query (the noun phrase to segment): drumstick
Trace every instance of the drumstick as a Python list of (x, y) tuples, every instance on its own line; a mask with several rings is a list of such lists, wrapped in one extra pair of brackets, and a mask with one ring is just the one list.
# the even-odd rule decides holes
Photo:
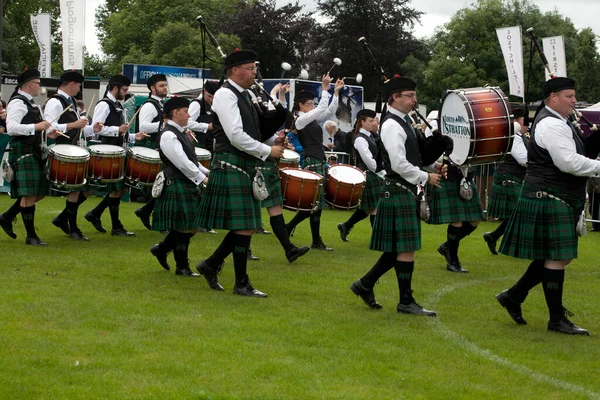
[(71, 104), (66, 108), (51, 121), (50, 120), (50, 124), (52, 124), (58, 120), (62, 115), (72, 107), (72, 104)]
[(89, 104), (89, 107), (87, 109), (87, 114), (85, 115), (90, 116), (90, 111), (93, 103), (95, 99), (95, 94), (93, 94), (92, 98)]
[(127, 125), (131, 125), (131, 124), (134, 120), (140, 111), (142, 107), (139, 107), (133, 116), (129, 121)]
[(57, 131), (59, 135), (69, 139), (71, 138), (69, 136), (64, 134), (65, 133), (59, 132)]
[(195, 134), (189, 129), (187, 129), (186, 132), (190, 137), (191, 135), (192, 140), (197, 143), (198, 141)]

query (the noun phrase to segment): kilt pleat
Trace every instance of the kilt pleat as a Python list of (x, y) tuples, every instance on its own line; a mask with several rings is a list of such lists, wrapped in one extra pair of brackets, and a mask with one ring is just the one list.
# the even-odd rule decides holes
[(495, 174), (489, 199), (487, 213), (488, 217), (503, 219), (509, 219), (512, 213), (518, 200), (522, 185), (522, 180), (509, 174), (502, 174), (504, 175)]
[(366, 173), (366, 181), (359, 206), (358, 208), (362, 210), (371, 210), (376, 208), (379, 200), (381, 191), (383, 187), (384, 180), (371, 171), (369, 169)]
[(265, 181), (266, 187), (268, 191), (269, 195), (266, 199), (261, 202), (261, 208), (266, 208), (276, 206), (281, 206), (283, 203), (283, 196), (281, 186), (281, 179), (279, 171), (279, 167), (277, 163), (268, 160), (262, 163), (262, 171)]
[(479, 193), (477, 187), (473, 181), (471, 181), (471, 186), (474, 194), (470, 200), (465, 200), (460, 197), (459, 192), (459, 183), (443, 179), (440, 183), (441, 188), (436, 187), (429, 185), (426, 191), (431, 195), (430, 202), (431, 217), (428, 222), (430, 224), (442, 224), (466, 221), (478, 221), (484, 219)]
[(317, 158), (308, 156), (304, 161), (303, 169), (309, 170), (316, 173), (320, 174), (323, 178), (323, 184), (320, 189), (320, 193), (318, 205), (318, 210), (322, 210), (326, 206), (325, 195), (324, 187), (326, 187), (326, 182), (327, 176), (325, 168), (325, 164)]
[(200, 211), (200, 198), (197, 193), (196, 186), (194, 183), (186, 179), (176, 179), (171, 181), (170, 186), (165, 184), (163, 192), (156, 200), (152, 221), (152, 229), (156, 231), (176, 230), (179, 231), (188, 231), (198, 227), (195, 222)]
[[(583, 207), (583, 202), (579, 201), (575, 208), (558, 200), (547, 197), (537, 198), (530, 198), (522, 194), (517, 201), (514, 211), (509, 220), (499, 251), (505, 255), (532, 260), (537, 259), (564, 260), (576, 258), (577, 254), (578, 237), (576, 231), (576, 224)], [(558, 194), (554, 194), (560, 198), (566, 198)]]
[(246, 171), (247, 175), (240, 171), (226, 166), (222, 169), (214, 166), (211, 170), (207, 186), (201, 201), (200, 210), (195, 223), (198, 226), (209, 229), (239, 230), (250, 229), (256, 229), (262, 226), (260, 202), (254, 198), (252, 188), (252, 178), (255, 172), (256, 161), (243, 158), (231, 153), (219, 153), (214, 155), (213, 165), (221, 161), (228, 162)]
[(20, 143), (13, 143), (11, 145), (12, 152), (9, 155), (9, 162), (15, 170), (15, 179), (10, 183), (11, 198), (17, 198), (21, 196), (44, 196), (49, 194), (49, 183), (46, 174), (46, 165), (45, 161), (41, 161), (30, 153), (28, 154), (25, 150), (26, 146), (24, 146)]
[(389, 197), (380, 197), (377, 206), (377, 211), (370, 241), (369, 249), (384, 252), (395, 252), (416, 251), (421, 248), (421, 224), (417, 214), (416, 199), (412, 194), (405, 190), (396, 186), (388, 185), (384, 185), (381, 193), (389, 192)]

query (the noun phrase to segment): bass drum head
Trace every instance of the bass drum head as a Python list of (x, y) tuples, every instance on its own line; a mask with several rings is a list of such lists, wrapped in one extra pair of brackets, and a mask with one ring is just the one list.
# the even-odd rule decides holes
[(472, 136), (469, 112), (465, 105), (466, 99), (460, 94), (452, 91), (447, 93), (443, 100), (440, 112), (440, 130), (441, 134), (449, 136), (454, 140), (454, 148), (449, 157), (452, 163), (459, 166), (463, 165), (467, 161), (471, 146), (471, 140)]
[(359, 169), (355, 167), (348, 165), (338, 165), (340, 164), (329, 167), (328, 172), (328, 176), (333, 178), (339, 182), (341, 182), (354, 185), (366, 182), (366, 178), (364, 173)]

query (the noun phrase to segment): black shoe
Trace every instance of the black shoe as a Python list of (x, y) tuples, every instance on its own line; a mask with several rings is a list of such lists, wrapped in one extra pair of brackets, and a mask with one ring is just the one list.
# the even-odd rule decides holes
[(439, 254), (441, 254), (446, 260), (447, 264), (449, 264), (451, 263), (451, 259), (449, 251), (447, 246), (447, 242), (444, 242), (439, 246), (437, 250)]
[(41, 240), (39, 237), (33, 237), (27, 236), (26, 239), (25, 243), (28, 245), (41, 246), (46, 246), (46, 243), (42, 241)]
[(433, 317), (436, 317), (436, 312), (434, 311), (427, 310), (413, 300), (410, 304), (406, 305), (399, 303), (397, 307), (397, 312), (417, 315), (421, 315)]
[(294, 246), (294, 247), (287, 251), (286, 253), (286, 257), (290, 263), (294, 262), (297, 259), (302, 256), (306, 254), (310, 249), (308, 246), (300, 247), (298, 247)]
[(135, 215), (140, 219), (142, 223), (148, 230), (152, 230), (151, 224), (150, 221), (150, 214), (146, 213), (142, 208), (137, 208), (134, 212)]
[(548, 330), (566, 334), (580, 335), (584, 335), (589, 336), (589, 332), (586, 330), (576, 325), (569, 320), (565, 317), (557, 322), (548, 321)]
[(59, 216), (56, 217), (51, 220), (52, 224), (61, 229), (65, 234), (70, 235), (71, 233), (69, 225), (67, 220), (62, 218)]
[(7, 235), (13, 239), (17, 239), (17, 236), (13, 229), (12, 223), (13, 222), (6, 219), (3, 214), (0, 214), (0, 226), (4, 231)]
[(345, 225), (345, 223), (339, 223), (337, 226), (337, 227), (340, 232), (340, 237), (342, 241), (347, 242), (348, 242), (347, 236), (350, 232), (351, 229), (347, 229)]
[(87, 221), (91, 223), (96, 230), (101, 233), (106, 233), (106, 229), (102, 226), (101, 218), (97, 217), (90, 211), (84, 215), (84, 217)]
[(178, 268), (177, 266), (175, 274), (176, 275), (188, 277), (200, 277), (201, 275), (192, 271), (189, 267)]
[(169, 266), (167, 258), (169, 253), (163, 253), (160, 249), (159, 245), (155, 244), (150, 248), (150, 252), (156, 257), (160, 265), (166, 270), (170, 270), (170, 266)]
[(82, 232), (81, 230), (75, 230), (69, 234), (69, 237), (75, 240), (80, 241), (89, 241), (89, 238), (85, 237)]
[(271, 234), (271, 232), (266, 230), (262, 227), (258, 228), (258, 229), (256, 233), (259, 234)]
[(267, 294), (253, 288), (253, 287), (249, 282), (243, 286), (240, 286), (234, 285), (233, 289), (233, 293), (239, 295), (251, 297), (263, 298), (267, 297)]
[(135, 236), (135, 233), (127, 231), (127, 230), (122, 227), (123, 228), (112, 229), (111, 231), (111, 235), (114, 236), (130, 237)]
[(201, 262), (197, 264), (196, 268), (200, 274), (204, 276), (210, 288), (217, 291), (224, 291), (223, 286), (219, 283), (218, 278), (218, 274), (223, 266), (224, 262), (223, 261), (216, 271), (211, 268), (205, 261), (201, 261)]
[(459, 261), (452, 263), (448, 263), (446, 267), (448, 271), (453, 272), (462, 273), (466, 273), (470, 272), (468, 270), (463, 268), (460, 263)]
[(247, 259), (252, 261), (256, 261), (260, 260), (260, 258), (256, 256), (253, 255), (251, 250), (249, 250), (247, 254)]
[(315, 243), (312, 244), (311, 248), (316, 250), (333, 251), (333, 249), (328, 247), (324, 244), (322, 240), (319, 240), (319, 242)]
[(356, 280), (350, 287), (350, 290), (356, 295), (360, 297), (366, 305), (373, 309), (381, 309), (382, 305), (375, 300), (374, 293), (373, 289), (368, 289), (364, 287), (360, 280)]
[(523, 318), (521, 304), (513, 300), (508, 293), (508, 290), (504, 290), (496, 296), (497, 301), (506, 309), (510, 317), (518, 324), (523, 325), (527, 324), (526, 320)]
[(487, 244), (488, 247), (490, 251), (493, 255), (498, 255), (498, 253), (496, 249), (497, 240), (492, 237), (491, 232), (487, 232), (483, 234), (483, 238)]

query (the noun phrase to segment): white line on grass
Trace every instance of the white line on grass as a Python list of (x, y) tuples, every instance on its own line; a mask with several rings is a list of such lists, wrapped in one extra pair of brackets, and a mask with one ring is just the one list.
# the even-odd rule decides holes
[[(488, 350), (480, 347), (449, 328), (441, 322), (439, 318), (427, 318), (427, 322), (431, 325), (435, 325), (436, 330), (443, 338), (451, 340), (456, 344), (476, 355), (487, 359), (540, 382), (547, 383), (564, 390), (586, 395), (595, 399), (600, 399), (600, 394), (578, 385), (565, 382), (550, 376), (535, 371), (523, 365), (516, 364), (495, 354)], [(444, 296), (458, 289), (464, 288), (475, 284), (486, 283), (490, 281), (502, 280), (507, 278), (494, 278), (486, 280), (480, 280), (464, 283), (446, 286), (430, 295), (422, 304), (428, 304), (428, 308), (435, 309), (440, 299)]]

